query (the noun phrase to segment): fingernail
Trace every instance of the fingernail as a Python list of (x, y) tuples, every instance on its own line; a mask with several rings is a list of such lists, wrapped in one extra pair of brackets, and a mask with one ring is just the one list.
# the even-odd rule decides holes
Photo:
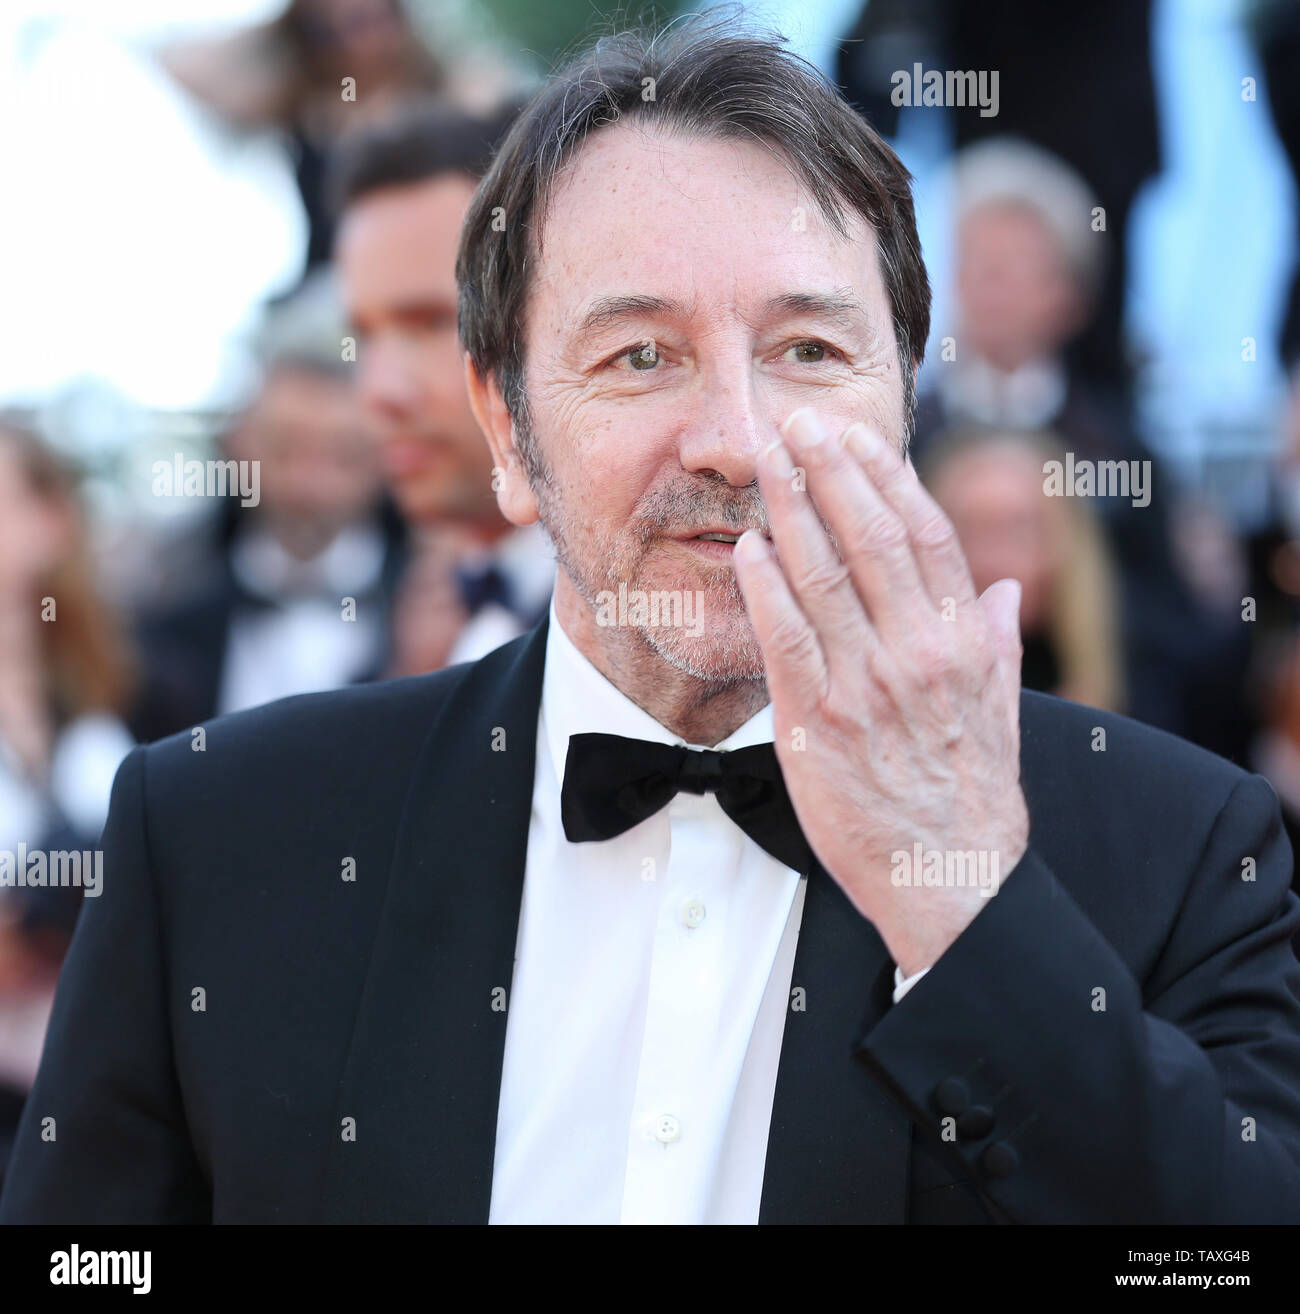
[(790, 417), (786, 434), (796, 447), (802, 449), (810, 449), (822, 443), (824, 436), (824, 428), (814, 412), (807, 408), (802, 408)]
[(752, 561), (757, 560), (764, 555), (765, 549), (762, 535), (757, 531), (751, 529), (745, 531), (738, 540), (733, 550), (734, 556), (740, 556)]
[(872, 463), (884, 468), (898, 464), (899, 455), (896, 449), (875, 427), (857, 421), (845, 431), (845, 442), (860, 460)]
[(864, 461), (870, 459), (875, 453), (875, 448), (871, 440), (873, 436), (866, 426), (860, 423), (854, 423), (847, 427), (842, 436), (842, 444), (857, 460)]
[(778, 438), (766, 448), (762, 454), (764, 460), (771, 469), (780, 474), (788, 474), (793, 468), (793, 464), (783, 441)]

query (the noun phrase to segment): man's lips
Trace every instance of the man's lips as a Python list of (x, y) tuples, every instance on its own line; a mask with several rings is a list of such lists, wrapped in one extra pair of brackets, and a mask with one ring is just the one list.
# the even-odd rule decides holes
[(391, 476), (399, 478), (422, 470), (439, 458), (445, 449), (445, 444), (433, 438), (402, 438), (386, 441), (382, 446), (382, 461), (385, 471)]
[(770, 536), (764, 531), (752, 526), (745, 527), (738, 529), (728, 526), (705, 526), (672, 536), (681, 541), (699, 538), (706, 538), (712, 541), (718, 539), (728, 539), (733, 543), (746, 532), (752, 528), (766, 537)]
[(694, 551), (714, 559), (729, 560), (734, 550), (736, 540), (746, 531), (719, 527), (699, 530), (688, 534), (673, 536), (673, 540)]

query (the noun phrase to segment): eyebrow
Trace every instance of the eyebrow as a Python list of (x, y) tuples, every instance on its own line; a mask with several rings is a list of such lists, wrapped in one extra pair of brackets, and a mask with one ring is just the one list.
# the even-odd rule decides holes
[(871, 317), (858, 297), (848, 288), (831, 293), (794, 292), (770, 298), (763, 309), (770, 316), (780, 313), (786, 316), (804, 315), (836, 324), (848, 331), (860, 328), (871, 329)]
[(351, 316), (354, 322), (369, 318), (392, 318), (431, 317), (444, 318), (457, 313), (457, 302), (455, 297), (435, 294), (404, 297), (400, 300), (380, 302), (373, 306), (367, 306)]
[[(859, 298), (847, 288), (831, 293), (791, 292), (771, 297), (762, 306), (763, 317), (805, 315), (834, 323), (846, 330), (865, 328), (870, 331), (870, 317)], [(684, 318), (690, 311), (683, 303), (670, 299), (647, 295), (613, 295), (599, 298), (591, 305), (578, 324), (576, 337), (582, 338), (600, 329), (631, 319), (655, 316)]]
[(455, 295), (442, 295), (432, 294), (425, 296), (416, 296), (389, 303), (384, 307), (388, 313), (403, 316), (437, 315), (456, 314), (457, 302)]
[(577, 333), (579, 337), (584, 337), (596, 330), (627, 319), (650, 316), (684, 316), (687, 312), (683, 304), (673, 300), (647, 295), (617, 295), (598, 298), (579, 322)]

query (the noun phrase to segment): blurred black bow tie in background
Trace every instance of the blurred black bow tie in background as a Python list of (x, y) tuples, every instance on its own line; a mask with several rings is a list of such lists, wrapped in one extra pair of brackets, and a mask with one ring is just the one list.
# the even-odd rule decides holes
[(495, 562), (489, 561), (481, 566), (458, 565), (455, 569), (455, 581), (462, 604), (470, 617), (474, 616), (487, 604), (496, 603), (511, 612), (516, 611), (510, 582)]

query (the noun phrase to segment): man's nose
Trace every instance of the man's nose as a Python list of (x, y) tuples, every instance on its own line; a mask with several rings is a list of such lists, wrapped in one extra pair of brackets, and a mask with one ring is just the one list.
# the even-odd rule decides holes
[(375, 335), (363, 344), (359, 353), (359, 396), (362, 406), (371, 417), (389, 421), (411, 419), (419, 410), (420, 389), (419, 377), (401, 343), (388, 335)]
[(755, 386), (752, 369), (747, 361), (742, 365), (730, 366), (725, 371), (714, 371), (699, 393), (697, 409), (682, 433), (679, 458), (684, 469), (694, 473), (716, 473), (734, 487), (743, 487), (755, 482), (757, 475), (757, 460), (763, 449), (780, 434), (776, 422), (763, 406)]

